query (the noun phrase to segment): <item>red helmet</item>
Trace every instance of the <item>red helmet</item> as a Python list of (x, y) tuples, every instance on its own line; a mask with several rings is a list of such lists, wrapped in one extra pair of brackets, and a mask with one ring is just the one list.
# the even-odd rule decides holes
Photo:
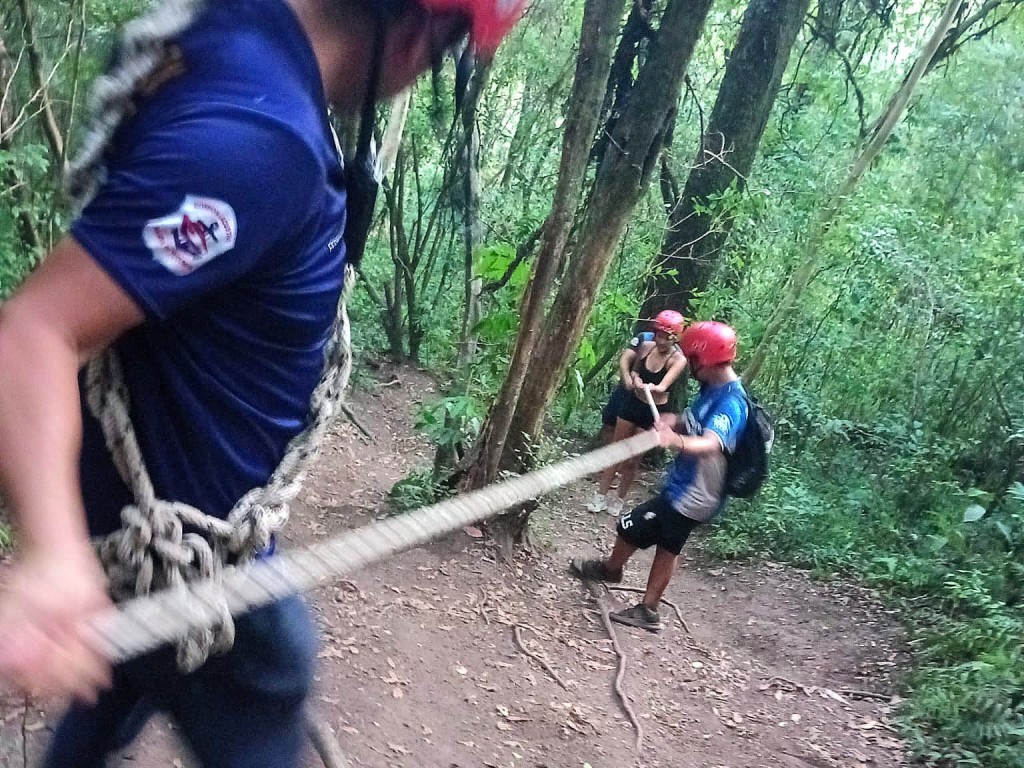
[(677, 341), (683, 333), (685, 325), (685, 318), (681, 313), (671, 310), (662, 310), (655, 318), (653, 322), (653, 327), (656, 332), (660, 331), (671, 337), (673, 341)]
[(502, 40), (511, 30), (521, 17), (528, 0), (416, 0), (427, 11), (448, 12), (454, 11), (464, 13), (470, 20), (470, 38), (476, 50), (485, 55), (492, 55)]
[(700, 365), (714, 365), (731, 362), (736, 359), (737, 339), (735, 331), (729, 326), (723, 323), (714, 321), (702, 321), (690, 325), (681, 336), (680, 347), (687, 359)]

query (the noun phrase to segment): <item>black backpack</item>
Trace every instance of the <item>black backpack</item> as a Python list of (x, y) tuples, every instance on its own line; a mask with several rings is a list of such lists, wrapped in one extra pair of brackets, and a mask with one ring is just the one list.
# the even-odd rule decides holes
[(750, 498), (760, 489), (768, 475), (768, 458), (774, 442), (774, 428), (770, 417), (766, 411), (748, 395), (743, 395), (749, 411), (743, 432), (737, 439), (735, 450), (727, 454), (727, 466), (724, 492), (729, 496), (741, 498)]

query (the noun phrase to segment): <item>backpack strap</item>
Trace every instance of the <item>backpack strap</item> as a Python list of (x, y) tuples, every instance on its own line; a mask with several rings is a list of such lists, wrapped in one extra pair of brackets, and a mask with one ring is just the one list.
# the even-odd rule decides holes
[(639, 353), (640, 348), (645, 344), (650, 342), (645, 341), (641, 341), (637, 348), (637, 353), (632, 364), (630, 369), (632, 373), (637, 373), (639, 369), (639, 364), (648, 358), (653, 350), (648, 350), (647, 354), (642, 356)]

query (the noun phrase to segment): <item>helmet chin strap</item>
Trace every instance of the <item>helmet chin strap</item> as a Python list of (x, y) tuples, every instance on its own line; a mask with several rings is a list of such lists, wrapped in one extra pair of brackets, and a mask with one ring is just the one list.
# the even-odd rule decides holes
[(379, 87), (384, 51), (386, 23), (383, 8), (374, 14), (374, 35), (370, 68), (361, 112), (355, 159), (350, 163), (346, 163), (347, 216), (344, 236), (347, 263), (357, 269), (363, 256), (372, 220), (380, 183), (380, 172), (373, 136), (375, 124), (375, 108)]

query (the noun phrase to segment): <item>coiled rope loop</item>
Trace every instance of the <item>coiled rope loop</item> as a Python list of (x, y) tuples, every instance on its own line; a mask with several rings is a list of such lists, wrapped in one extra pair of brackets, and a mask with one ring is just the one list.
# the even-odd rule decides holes
[[(220, 581), (227, 562), (246, 563), (269, 546), (273, 536), (288, 520), (290, 503), (298, 494), (310, 464), (316, 459), (330, 423), (338, 412), (351, 370), (351, 351), (346, 299), (356, 278), (353, 270), (347, 269), (343, 294), (326, 349), (323, 373), (312, 394), (306, 428), (290, 442), (280, 463), (265, 486), (252, 489), (236, 503), (224, 521), (185, 504), (157, 498), (130, 419), (130, 403), (120, 363), (114, 350), (108, 350), (87, 364), (85, 384), (87, 403), (100, 423), (114, 464), (136, 501), (122, 510), (122, 528), (97, 543), (98, 554), (107, 574), (113, 598), (118, 601), (163, 590), (180, 590), (189, 582), (199, 580)], [(214, 600), (209, 605), (216, 615), (180, 640), (177, 663), (184, 672), (198, 668), (210, 655), (226, 652), (234, 642), (234, 624), (226, 602)]]

